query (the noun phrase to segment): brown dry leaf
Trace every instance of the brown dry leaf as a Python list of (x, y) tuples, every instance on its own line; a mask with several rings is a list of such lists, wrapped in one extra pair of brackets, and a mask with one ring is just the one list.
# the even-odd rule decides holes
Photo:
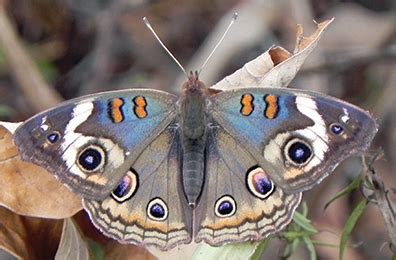
[(62, 229), (62, 220), (54, 220), (20, 216), (3, 207), (0, 207), (0, 248), (1, 248), (18, 258), (23, 259), (53, 259), (57, 250), (61, 235)]
[(88, 247), (86, 243), (81, 236), (78, 230), (71, 219), (67, 217), (64, 221), (61, 240), (57, 251), (55, 257), (56, 260), (69, 259), (89, 259), (89, 252)]
[(0, 204), (14, 212), (21, 215), (59, 219), (69, 217), (81, 210), (81, 199), (56, 180), (55, 177), (40, 167), (33, 164), (24, 162), (20, 160), (17, 149), (12, 142), (12, 134), (5, 128), (14, 129), (13, 124), (0, 122), (0, 174), (2, 182), (0, 193)]
[(105, 259), (141, 259), (146, 260), (156, 259), (153, 255), (149, 253), (148, 249), (141, 247), (136, 246), (131, 244), (127, 245), (119, 243), (119, 242), (105, 236), (97, 229), (93, 225), (90, 220), (88, 215), (85, 211), (81, 211), (73, 216), (73, 221), (78, 225), (79, 229), (85, 237), (91, 240), (96, 242), (103, 250), (105, 255)]
[(122, 260), (152, 260), (157, 259), (152, 255), (145, 249), (144, 248), (132, 245), (127, 245), (121, 244), (116, 241), (111, 241), (106, 245), (105, 250), (105, 259)]
[(237, 87), (269, 87), (273, 88), (280, 87), (287, 87), (288, 85), (295, 76), (305, 60), (312, 51), (314, 50), (324, 31), (333, 20), (333, 19), (317, 24), (318, 28), (311, 36), (305, 37), (302, 36), (302, 26), (298, 27), (296, 48), (292, 56), (287, 51), (280, 47), (273, 47), (255, 59), (245, 64), (243, 67), (212, 86), (212, 88), (223, 90), (231, 89)]

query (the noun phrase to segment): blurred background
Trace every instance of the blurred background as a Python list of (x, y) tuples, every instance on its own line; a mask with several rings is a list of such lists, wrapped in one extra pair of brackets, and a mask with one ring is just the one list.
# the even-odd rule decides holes
[[(334, 21), (323, 35), (316, 50), (309, 56), (301, 70), (293, 81), (291, 87), (320, 91), (353, 103), (371, 112), (381, 125), (369, 155), (373, 155), (381, 147), (385, 154), (374, 165), (377, 174), (385, 183), (391, 198), (395, 200), (396, 174), (396, 0), (366, 0), (310, 0), (255, 0), (200, 1), (170, 0), (92, 0), (88, 1), (78, 0), (0, 0), (0, 120), (17, 122), (25, 119), (64, 100), (91, 93), (128, 88), (153, 88), (178, 93), (185, 76), (159, 45), (142, 21), (144, 15), (148, 18), (158, 34), (169, 49), (188, 70), (199, 69), (203, 61), (221, 36), (235, 11), (239, 12), (239, 18), (225, 40), (201, 74), (201, 80), (210, 86), (256, 57), (273, 45), (279, 45), (292, 52), (295, 44), (296, 25), (301, 23), (307, 36), (317, 28), (313, 20), (318, 22), (335, 17)], [(324, 211), (324, 204), (363, 170), (360, 158), (351, 158), (338, 167), (335, 173), (316, 188), (303, 194), (309, 208), (309, 217), (320, 232), (316, 239), (323, 243), (338, 245), (341, 232), (349, 215), (363, 195), (358, 191), (338, 200)], [(388, 259), (391, 255), (386, 243), (389, 239), (380, 211), (373, 203), (364, 213), (354, 232), (344, 259)], [(333, 259), (338, 257), (338, 248), (317, 245), (318, 258)], [(269, 255), (278, 255), (279, 250), (276, 245)], [(301, 255), (292, 257), (297, 258), (307, 256), (302, 248)]]

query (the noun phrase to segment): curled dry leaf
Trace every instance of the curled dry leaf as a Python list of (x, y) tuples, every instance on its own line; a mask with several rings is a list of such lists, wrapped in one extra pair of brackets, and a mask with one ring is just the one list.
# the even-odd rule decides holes
[(0, 207), (0, 247), (14, 256), (20, 259), (53, 259), (57, 250), (61, 235), (62, 229), (62, 220), (45, 219), (20, 216), (3, 207)]
[(89, 259), (89, 252), (88, 247), (86, 243), (81, 236), (79, 231), (70, 218), (64, 220), (61, 240), (55, 257), (56, 260), (67, 259), (79, 259), (77, 260)]
[(28, 216), (51, 218), (65, 218), (73, 215), (77, 212), (81, 210), (81, 199), (70, 191), (58, 181), (49, 173), (40, 167), (20, 160), (17, 149), (12, 142), (12, 133), (6, 129), (12, 129), (9, 122), (5, 128), (0, 121), (0, 175), (2, 183), (0, 191), (0, 205), (5, 207), (18, 214)]
[[(153, 255), (152, 255), (145, 249), (141, 247), (130, 245), (121, 244), (116, 241), (110, 241), (105, 247), (105, 259), (114, 259), (133, 260), (137, 259), (142, 260), (152, 260), (156, 259)], [(181, 258), (174, 258), (171, 260), (179, 259)], [(157, 259), (162, 259), (163, 258), (159, 258)]]
[(295, 76), (309, 54), (313, 51), (321, 37), (322, 33), (334, 19), (333, 19), (317, 24), (317, 29), (311, 36), (305, 37), (302, 35), (303, 31), (302, 27), (298, 25), (297, 34), (297, 38), (295, 50), (293, 54), (288, 53), (286, 50), (280, 47), (272, 47), (267, 51), (255, 59), (245, 64), (243, 67), (212, 86), (213, 89), (225, 90), (237, 87), (269, 87), (273, 88), (282, 87), (287, 87), (288, 85)]
[[(156, 259), (148, 250), (148, 249), (130, 244), (122, 244), (112, 239), (105, 236), (97, 229), (92, 225), (87, 213), (85, 211), (81, 211), (73, 216), (73, 223), (78, 226), (78, 230), (82, 233), (85, 238), (92, 241), (95, 241), (95, 243), (98, 247), (91, 247), (91, 252), (95, 255), (99, 253), (93, 253), (97, 250), (101, 251), (100, 254), (106, 259), (134, 259), (151, 260)], [(187, 258), (176, 258), (171, 259), (189, 259)], [(162, 259), (160, 256), (158, 259)]]

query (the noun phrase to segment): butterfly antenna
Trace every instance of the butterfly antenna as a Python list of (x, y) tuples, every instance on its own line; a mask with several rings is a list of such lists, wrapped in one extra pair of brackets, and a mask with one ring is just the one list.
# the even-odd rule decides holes
[(213, 54), (222, 42), (230, 29), (236, 20), (238, 16), (238, 14), (239, 13), (235, 12), (227, 28), (218, 42), (206, 59), (205, 61), (201, 67), (198, 73), (198, 75), (199, 75), (212, 56)]
[(159, 37), (154, 30), (150, 23), (146, 17), (143, 17), (143, 20), (148, 29), (151, 31), (157, 40), (163, 48), (171, 57), (181, 69), (188, 78), (188, 75), (186, 71), (182, 65), (180, 63), (168, 49), (163, 43)]

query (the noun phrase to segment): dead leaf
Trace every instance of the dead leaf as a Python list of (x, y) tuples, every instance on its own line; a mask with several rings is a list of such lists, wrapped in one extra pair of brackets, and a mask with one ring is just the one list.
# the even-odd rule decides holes
[(3, 207), (0, 207), (0, 247), (14, 256), (23, 259), (53, 259), (57, 250), (61, 235), (62, 229), (62, 220), (54, 220), (20, 216)]
[(132, 245), (128, 245), (120, 244), (119, 242), (115, 241), (111, 241), (106, 245), (105, 250), (105, 259), (124, 260), (152, 260), (157, 259), (152, 255), (144, 248)]
[(62, 234), (58, 249), (55, 256), (55, 260), (70, 259), (89, 259), (89, 252), (88, 247), (86, 243), (81, 236), (78, 230), (71, 219), (68, 218), (64, 220)]
[(289, 55), (288, 52), (280, 47), (273, 47), (255, 59), (245, 64), (243, 67), (212, 86), (214, 89), (225, 90), (240, 87), (269, 87), (274, 88), (283, 87), (287, 87), (288, 85), (295, 76), (310, 53), (314, 50), (324, 31), (333, 20), (333, 19), (318, 24), (317, 30), (310, 36), (306, 37), (302, 37), (302, 26), (298, 27), (297, 41), (295, 51), (293, 55)]
[(84, 211), (82, 211), (73, 216), (74, 223), (76, 223), (83, 234), (86, 238), (96, 242), (102, 249), (104, 253), (106, 259), (139, 259), (147, 260), (156, 259), (146, 248), (140, 247), (130, 244), (126, 245), (105, 236), (97, 229), (93, 225), (90, 220), (88, 214)]
[[(0, 190), (0, 205), (1, 205), (20, 215), (58, 219), (69, 217), (81, 210), (81, 199), (56, 180), (55, 177), (40, 167), (33, 164), (24, 162), (20, 160), (17, 150), (12, 141), (12, 134), (0, 123), (0, 174), (2, 182), (2, 186)], [(6, 126), (10, 129), (10, 124)]]

